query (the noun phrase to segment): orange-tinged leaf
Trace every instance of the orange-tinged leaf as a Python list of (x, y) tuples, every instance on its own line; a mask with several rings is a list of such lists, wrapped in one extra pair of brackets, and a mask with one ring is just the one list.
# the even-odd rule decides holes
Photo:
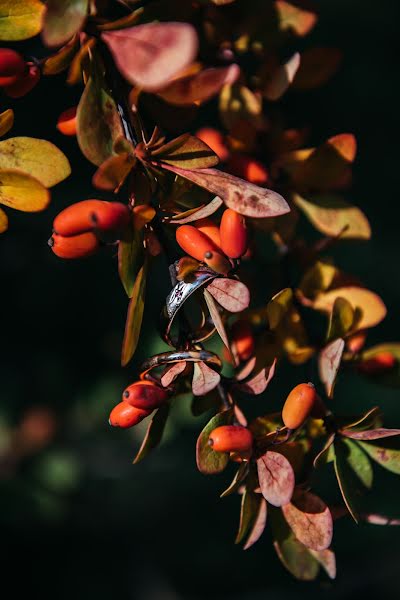
[(182, 136), (162, 146), (155, 151), (151, 153), (152, 157), (161, 162), (187, 169), (194, 169), (211, 167), (217, 165), (219, 160), (216, 154), (212, 151), (210, 147), (197, 137), (187, 134), (183, 134)]
[(99, 167), (93, 176), (92, 181), (94, 187), (106, 191), (118, 192), (128, 175), (136, 163), (136, 158), (127, 152), (108, 157)]
[(285, 64), (281, 65), (274, 69), (267, 81), (262, 85), (262, 92), (265, 97), (266, 98), (271, 101), (276, 101), (284, 94), (291, 84), (300, 66), (300, 53), (295, 53)]
[(319, 497), (309, 492), (302, 490), (297, 490), (294, 495), (292, 501), (282, 507), (282, 511), (287, 522), (297, 539), (308, 548), (318, 551), (327, 549), (331, 544), (333, 532), (333, 523), (332, 516), (328, 507)]
[(189, 65), (196, 57), (198, 44), (197, 35), (195, 30), (189, 23), (167, 22), (161, 23), (151, 23), (120, 30), (104, 32), (100, 35), (109, 48), (121, 73), (129, 83), (139, 86), (148, 91), (156, 91), (168, 84), (174, 76)]
[(327, 396), (332, 397), (335, 381), (340, 365), (345, 344), (344, 339), (338, 338), (326, 346), (320, 353), (318, 359), (319, 376), (326, 389)]
[(226, 67), (212, 68), (205, 69), (190, 76), (175, 80), (166, 87), (159, 91), (158, 95), (171, 104), (179, 105), (191, 105), (195, 103), (202, 103), (218, 94), (221, 89), (224, 85), (231, 85), (236, 81), (240, 74), (240, 69), (237, 64), (232, 64)]
[(18, 41), (28, 39), (36, 35), (40, 32), (42, 25), (42, 19), (45, 8), (44, 4), (38, 0), (2, 0), (0, 3), (0, 41)]
[(46, 58), (43, 64), (43, 75), (56, 75), (62, 72), (67, 69), (76, 53), (79, 51), (80, 44), (78, 36), (75, 36), (69, 43), (64, 46), (56, 53)]
[(0, 233), (1, 233), (5, 232), (8, 228), (8, 218), (5, 212), (1, 209), (0, 210)]
[(259, 482), (262, 494), (267, 501), (274, 506), (278, 507), (287, 504), (291, 499), (293, 494), (295, 482), (295, 477), (293, 469), (286, 457), (279, 453), (271, 451), (267, 451), (264, 455), (257, 460), (257, 466)]
[(187, 365), (186, 361), (180, 361), (166, 367), (166, 369), (163, 373), (160, 380), (162, 386), (167, 387), (177, 379), (181, 373), (185, 370)]
[(59, 46), (69, 41), (82, 27), (85, 21), (88, 11), (89, 5), (89, 0), (47, 0), (46, 9), (43, 20), (42, 38), (45, 45), (50, 47)]
[(89, 67), (91, 51), (96, 45), (96, 38), (88, 38), (78, 49), (70, 62), (70, 66), (67, 78), (67, 83), (70, 85), (74, 85), (82, 82), (82, 81), (86, 82), (86, 78), (87, 74), (86, 71), (89, 72)]
[(212, 201), (205, 205), (195, 209), (173, 216), (169, 221), (173, 224), (183, 224), (195, 221), (201, 219), (205, 218), (215, 213), (221, 206), (223, 202), (219, 197), (215, 197)]
[(301, 55), (301, 63), (293, 81), (292, 88), (298, 90), (309, 90), (320, 86), (324, 84), (335, 74), (339, 67), (342, 59), (342, 52), (336, 48), (319, 47), (305, 50)]
[(362, 211), (357, 207), (347, 202), (340, 197), (332, 194), (315, 195), (311, 195), (306, 198), (294, 193), (293, 199), (296, 205), (306, 216), (315, 228), (325, 235), (334, 237), (340, 235), (340, 239), (370, 239), (371, 235), (371, 229), (368, 220)]
[(263, 393), (272, 379), (275, 373), (276, 359), (275, 359), (272, 365), (263, 369), (258, 373), (246, 381), (235, 386), (235, 388), (241, 391), (249, 394), (256, 395)]
[(354, 309), (358, 308), (362, 310), (362, 315), (358, 325), (358, 329), (365, 329), (376, 326), (385, 318), (387, 311), (383, 302), (379, 296), (370, 290), (361, 287), (351, 286), (338, 288), (319, 294), (315, 299), (312, 305), (317, 311), (331, 313), (336, 298), (341, 297), (348, 301)]
[(211, 316), (212, 320), (219, 335), (224, 344), (230, 352), (230, 347), (226, 331), (220, 314), (218, 306), (215, 301), (212, 295), (205, 288), (204, 293), (204, 297)]
[(221, 90), (219, 100), (219, 110), (222, 122), (229, 131), (240, 121), (244, 122), (248, 129), (249, 122), (259, 128), (263, 126), (264, 120), (262, 116), (262, 99), (261, 95), (255, 93), (245, 86), (238, 82), (231, 85), (225, 85)]
[(221, 378), (218, 372), (212, 369), (206, 364), (202, 361), (194, 363), (194, 367), (192, 383), (192, 390), (194, 395), (197, 396), (205, 395), (216, 387), (220, 383)]
[(189, 170), (169, 165), (163, 165), (163, 168), (172, 172), (188, 180), (220, 197), (228, 207), (245, 216), (260, 218), (277, 216), (289, 212), (290, 208), (282, 196), (276, 192), (269, 189), (259, 187), (227, 173), (213, 169), (205, 169)]
[(283, 0), (275, 0), (275, 7), (278, 14), (279, 26), (282, 31), (288, 31), (302, 37), (308, 34), (317, 22), (317, 17), (316, 12), (310, 9), (296, 1), (292, 2)]
[(220, 278), (216, 278), (207, 286), (207, 290), (217, 301), (221, 306), (230, 312), (234, 313), (243, 311), (249, 306), (250, 298), (250, 293), (247, 287), (241, 282), (234, 279)]
[(124, 367), (132, 358), (136, 350), (139, 339), (143, 316), (145, 300), (146, 282), (148, 266), (148, 262), (146, 259), (144, 264), (139, 271), (134, 284), (131, 299), (129, 304), (122, 348), (121, 363)]
[(14, 137), (0, 142), (0, 169), (17, 169), (23, 171), (36, 179), (46, 187), (51, 187), (62, 181), (71, 174), (70, 164), (66, 156), (53, 144), (45, 140), (27, 137)]
[(27, 173), (16, 169), (6, 169), (0, 168), (0, 203), (15, 209), (27, 212), (36, 212), (44, 210), (48, 205), (50, 201), (50, 193), (42, 184), (42, 183)]
[(12, 127), (14, 123), (14, 113), (12, 109), (8, 109), (1, 113), (0, 116), (0, 136), (2, 136), (8, 133), (8, 132)]

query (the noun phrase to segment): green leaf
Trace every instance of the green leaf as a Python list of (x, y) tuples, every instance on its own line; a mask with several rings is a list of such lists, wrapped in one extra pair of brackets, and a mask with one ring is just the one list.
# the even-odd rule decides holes
[(273, 296), (267, 306), (267, 315), (270, 329), (275, 329), (279, 324), (284, 316), (292, 305), (293, 297), (293, 291), (289, 288), (285, 288)]
[(368, 220), (362, 211), (358, 208), (343, 200), (340, 196), (336, 196), (332, 194), (316, 195), (311, 195), (306, 198), (299, 195), (295, 194), (293, 198), (296, 205), (305, 215), (316, 229), (325, 235), (335, 237), (339, 235), (341, 239), (359, 239), (368, 240), (371, 236), (371, 229)]
[(138, 274), (133, 287), (131, 300), (129, 304), (122, 348), (121, 363), (124, 367), (132, 358), (136, 350), (139, 339), (143, 316), (145, 300), (146, 282), (148, 267), (148, 261), (146, 256), (145, 261)]
[(369, 489), (372, 487), (373, 479), (373, 471), (371, 463), (367, 455), (363, 451), (357, 443), (349, 439), (342, 439), (343, 444), (347, 447), (347, 462), (365, 488)]
[(164, 163), (181, 167), (187, 169), (194, 169), (211, 167), (217, 165), (219, 160), (216, 154), (203, 141), (196, 137), (189, 134), (184, 134), (168, 143), (151, 153), (151, 156)]
[(269, 516), (272, 528), (272, 532), (274, 540), (274, 547), (280, 560), (286, 569), (296, 578), (300, 580), (307, 581), (313, 580), (317, 577), (319, 570), (319, 563), (308, 549), (302, 543), (297, 540), (284, 518), (281, 511), (271, 507), (269, 511)]
[(328, 328), (327, 341), (331, 341), (335, 339), (344, 337), (351, 329), (354, 323), (355, 311), (347, 299), (337, 297), (333, 305)]
[(17, 210), (28, 212), (36, 212), (44, 210), (48, 205), (50, 201), (50, 193), (42, 184), (42, 183), (27, 173), (14, 169), (0, 169), (0, 203)]
[(235, 492), (237, 492), (248, 473), (249, 469), (249, 464), (246, 462), (242, 462), (231, 483), (225, 491), (221, 493), (220, 498), (223, 498), (230, 495)]
[(14, 123), (14, 113), (12, 109), (8, 109), (1, 113), (0, 116), (0, 136), (6, 135), (8, 132), (12, 127)]
[(156, 411), (149, 424), (142, 444), (136, 456), (133, 461), (133, 464), (136, 464), (145, 458), (152, 450), (158, 446), (161, 441), (165, 428), (169, 414), (170, 407), (169, 404), (164, 404)]
[(196, 458), (197, 466), (200, 472), (207, 475), (220, 473), (225, 469), (229, 461), (229, 453), (215, 452), (209, 444), (209, 437), (212, 431), (218, 427), (224, 425), (231, 424), (233, 416), (231, 411), (227, 410), (216, 415), (209, 421), (200, 434), (197, 441), (196, 448)]
[(137, 274), (140, 268), (143, 264), (143, 248), (142, 233), (138, 230), (134, 229), (133, 225), (120, 241), (118, 247), (118, 268), (120, 279), (129, 298), (131, 298), (133, 294), (134, 286)]
[(108, 92), (103, 78), (97, 69), (87, 83), (79, 103), (77, 111), (77, 139), (82, 152), (88, 160), (97, 166), (99, 166), (108, 158), (113, 154), (113, 145), (115, 140), (123, 134), (122, 124), (114, 101), (112, 97)]
[(243, 549), (246, 550), (256, 543), (261, 536), (264, 531), (266, 525), (268, 512), (268, 506), (266, 500), (262, 496), (258, 494), (258, 509), (252, 524), (251, 524), (246, 542)]
[(88, 14), (89, 0), (47, 0), (46, 9), (43, 22), (42, 37), (45, 44), (50, 47), (59, 46), (69, 41), (76, 33), (80, 31)]
[(0, 142), (0, 169), (18, 169), (30, 175), (39, 181), (46, 187), (51, 187), (62, 181), (71, 174), (71, 168), (69, 162), (65, 155), (53, 144), (45, 140), (27, 137), (14, 137)]
[(235, 544), (240, 543), (246, 535), (254, 522), (257, 516), (260, 500), (260, 496), (253, 491), (246, 488), (242, 496), (239, 529), (235, 540)]
[(18, 41), (28, 39), (36, 35), (40, 32), (42, 25), (42, 19), (45, 8), (44, 4), (38, 0), (2, 0), (0, 3), (0, 41)]
[(335, 434), (331, 434), (327, 440), (324, 446), (314, 459), (313, 464), (314, 467), (317, 468), (322, 466), (333, 461), (335, 457), (334, 446)]
[(337, 272), (336, 267), (328, 262), (318, 261), (310, 268), (306, 271), (300, 283), (299, 288), (302, 294), (308, 298), (314, 298), (319, 293), (328, 289), (331, 285)]
[(369, 442), (358, 441), (358, 443), (369, 456), (382, 467), (395, 474), (400, 474), (400, 446), (398, 437), (385, 440), (385, 442), (379, 442), (375, 443)]
[[(360, 504), (362, 496), (365, 491), (365, 487), (359, 474), (355, 472), (353, 466), (358, 457), (352, 445), (350, 446), (341, 439), (336, 437), (335, 444), (335, 457), (334, 466), (336, 476), (343, 499), (351, 515), (356, 522), (359, 522)], [(364, 469), (361, 469), (362, 477), (368, 481), (369, 476), (364, 473)]]
[(43, 75), (56, 75), (62, 72), (68, 68), (75, 55), (79, 50), (80, 46), (79, 37), (75, 35), (74, 39), (64, 46), (56, 53), (46, 58), (43, 64)]

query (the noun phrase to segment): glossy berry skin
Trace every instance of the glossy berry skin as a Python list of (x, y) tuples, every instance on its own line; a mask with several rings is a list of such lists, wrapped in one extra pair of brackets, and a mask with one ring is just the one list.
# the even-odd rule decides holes
[(139, 409), (153, 410), (163, 404), (166, 400), (168, 396), (167, 391), (150, 381), (145, 381), (138, 381), (132, 384), (125, 389), (122, 396), (124, 401), (130, 405)]
[(117, 202), (109, 202), (91, 199), (79, 202), (69, 206), (58, 214), (53, 223), (54, 231), (61, 235), (66, 237), (73, 236), (93, 230), (106, 233), (117, 233), (122, 231), (130, 222), (130, 211), (127, 205)]
[(239, 320), (233, 324), (231, 331), (231, 338), (234, 352), (240, 361), (247, 361), (254, 353), (255, 346), (251, 326), (247, 321)]
[(52, 250), (58, 257), (66, 259), (75, 259), (88, 257), (96, 253), (100, 246), (98, 238), (92, 232), (88, 232), (72, 237), (63, 237), (54, 232), (48, 243)]
[(209, 238), (195, 227), (190, 225), (182, 225), (176, 229), (176, 238), (177, 242), (184, 252), (190, 256), (191, 256), (199, 261), (203, 261), (206, 253), (220, 250), (216, 244)]
[(258, 185), (266, 185), (269, 179), (269, 175), (267, 170), (262, 163), (245, 155), (236, 154), (231, 157), (228, 163), (228, 170), (233, 174), (246, 180), (251, 183)]
[(220, 248), (220, 234), (219, 227), (209, 218), (203, 218), (195, 222), (195, 227), (213, 241), (216, 246)]
[(58, 131), (64, 135), (69, 136), (75, 136), (77, 132), (77, 120), (76, 115), (77, 109), (76, 105), (62, 112), (59, 117), (57, 121), (57, 127)]
[(209, 437), (209, 444), (215, 452), (247, 452), (252, 449), (253, 437), (249, 429), (246, 428), (239, 425), (227, 425), (218, 427), (212, 431)]
[(226, 209), (223, 214), (220, 225), (220, 238), (222, 251), (229, 257), (234, 259), (239, 258), (246, 253), (248, 245), (248, 240), (247, 229), (245, 219), (243, 216), (231, 209)]
[(390, 352), (382, 351), (370, 358), (365, 360), (358, 365), (358, 370), (362, 373), (368, 375), (379, 375), (384, 373), (394, 368), (396, 364), (396, 358)]
[(16, 99), (22, 97), (26, 95), (36, 86), (40, 79), (41, 74), (38, 66), (32, 63), (27, 63), (26, 65), (25, 72), (17, 78), (15, 82), (10, 85), (5, 86), (4, 89), (5, 93), (11, 98)]
[(229, 151), (224, 141), (224, 136), (217, 130), (213, 128), (206, 127), (197, 131), (196, 136), (209, 146), (215, 153), (221, 161), (226, 161), (229, 157)]
[(145, 410), (136, 408), (132, 406), (125, 402), (121, 402), (113, 408), (110, 414), (109, 420), (109, 424), (115, 427), (125, 428), (129, 428), (136, 425), (140, 422), (145, 418), (151, 414), (152, 410)]
[(5, 48), (0, 48), (0, 87), (8, 86), (14, 84), (17, 80), (25, 71), (25, 61), (19, 53), (11, 49)]
[(317, 394), (312, 383), (302, 383), (293, 388), (286, 400), (282, 412), (282, 418), (284, 425), (290, 429), (297, 429), (303, 424), (310, 414), (313, 408)]

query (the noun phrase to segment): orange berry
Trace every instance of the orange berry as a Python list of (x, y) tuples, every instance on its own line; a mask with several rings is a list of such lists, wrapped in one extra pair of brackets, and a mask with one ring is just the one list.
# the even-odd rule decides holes
[(247, 321), (239, 320), (234, 323), (231, 330), (231, 337), (234, 354), (236, 354), (240, 361), (246, 361), (253, 355), (255, 346), (251, 326)]
[(377, 375), (382, 374), (390, 370), (396, 365), (396, 359), (391, 352), (383, 351), (376, 354), (372, 357), (361, 362), (358, 366), (358, 370), (362, 373), (368, 375)]
[(0, 48), (0, 87), (9, 86), (16, 82), (17, 80), (24, 72), (26, 64), (22, 56), (17, 52), (11, 49), (5, 48)]
[(164, 403), (168, 396), (167, 391), (150, 381), (142, 380), (132, 384), (125, 389), (123, 393), (123, 401), (127, 402), (130, 405), (141, 409), (152, 410), (159, 407)]
[(221, 274), (226, 275), (232, 270), (232, 266), (228, 259), (220, 252), (216, 251), (209, 251), (204, 254), (203, 261), (204, 263), (216, 272)]
[(136, 408), (132, 406), (125, 402), (121, 402), (115, 406), (111, 412), (109, 418), (109, 424), (116, 427), (125, 428), (129, 428), (139, 423), (145, 418), (151, 414), (152, 410), (145, 410)]
[(72, 259), (83, 258), (92, 255), (99, 249), (100, 243), (96, 236), (93, 233), (89, 232), (71, 237), (64, 237), (54, 232), (48, 243), (52, 250), (58, 257), (66, 259)]
[(182, 225), (176, 229), (176, 240), (185, 253), (202, 262), (206, 253), (220, 250), (213, 241), (195, 227), (190, 225)]
[(86, 232), (94, 230), (106, 233), (120, 232), (130, 221), (130, 211), (127, 205), (117, 202), (108, 202), (100, 200), (94, 200), (90, 199), (76, 203), (68, 207), (59, 213), (55, 219), (53, 224), (54, 230), (59, 234), (66, 237), (73, 236)]
[(296, 429), (300, 427), (308, 417), (314, 405), (316, 395), (315, 386), (311, 383), (303, 383), (298, 385), (289, 393), (282, 410), (282, 418), (284, 425), (290, 429)]
[(196, 136), (209, 146), (215, 153), (221, 161), (226, 161), (229, 157), (229, 151), (224, 141), (224, 137), (218, 130), (209, 127), (205, 127), (197, 131)]
[(209, 444), (215, 452), (247, 452), (252, 448), (253, 440), (253, 436), (249, 429), (238, 425), (227, 425), (218, 427), (212, 431), (209, 437)]
[(228, 170), (233, 174), (246, 180), (251, 183), (259, 185), (266, 185), (269, 179), (269, 175), (267, 170), (262, 163), (245, 155), (239, 154), (235, 154), (230, 159), (228, 163)]
[(62, 112), (59, 117), (57, 121), (57, 128), (63, 135), (70, 136), (75, 136), (77, 132), (77, 120), (76, 118), (77, 108), (78, 107), (74, 106)]
[(248, 242), (247, 229), (245, 219), (243, 216), (233, 210), (228, 208), (224, 212), (222, 216), (220, 227), (221, 248), (226, 255), (231, 258), (238, 258), (245, 254), (247, 250)]
[(220, 248), (220, 234), (219, 227), (209, 218), (204, 218), (195, 222), (195, 227), (213, 241), (216, 246)]
[(22, 97), (29, 93), (36, 85), (39, 81), (41, 75), (39, 67), (33, 63), (27, 63), (26, 66), (25, 72), (18, 77), (15, 82), (9, 85), (3, 87), (6, 94), (10, 97), (14, 99)]

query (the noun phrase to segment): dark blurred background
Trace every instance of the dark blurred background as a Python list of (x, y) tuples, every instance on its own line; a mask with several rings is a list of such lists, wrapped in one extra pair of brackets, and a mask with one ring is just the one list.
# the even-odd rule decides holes
[[(196, 470), (194, 448), (197, 435), (206, 418), (192, 418), (187, 399), (176, 404), (162, 447), (137, 467), (130, 464), (145, 430), (140, 426), (129, 432), (111, 430), (106, 422), (111, 407), (119, 401), (121, 389), (135, 378), (138, 360), (161, 349), (153, 320), (169, 284), (160, 274), (150, 282), (143, 339), (134, 363), (122, 371), (119, 358), (127, 301), (117, 275), (116, 260), (110, 252), (86, 261), (69, 262), (56, 259), (46, 245), (53, 217), (66, 205), (90, 196), (92, 168), (79, 152), (75, 139), (64, 138), (54, 129), (58, 113), (77, 102), (80, 90), (63, 88), (63, 78), (48, 78), (26, 99), (15, 101), (16, 124), (11, 134), (35, 136), (53, 140), (71, 159), (73, 176), (53, 190), (52, 206), (43, 214), (26, 216), (9, 210), (10, 230), (0, 238), (1, 313), (0, 514), (3, 547), (6, 551), (5, 577), (11, 569), (21, 576), (13, 579), (14, 593), (25, 590), (32, 596), (81, 599), (126, 598), (141, 600), (244, 599), (318, 597), (346, 599), (362, 593), (392, 598), (398, 589), (399, 531), (396, 527), (356, 526), (347, 518), (337, 522), (334, 540), (338, 561), (338, 579), (331, 583), (323, 575), (313, 584), (298, 583), (283, 569), (273, 551), (268, 532), (248, 553), (233, 544), (239, 513), (239, 497), (219, 498), (232, 473), (206, 478)], [(328, 85), (308, 94), (289, 94), (285, 102), (299, 124), (311, 123), (315, 143), (341, 132), (355, 132), (359, 146), (351, 198), (366, 212), (374, 229), (371, 243), (346, 246), (334, 252), (337, 262), (382, 296), (389, 310), (387, 319), (369, 335), (369, 343), (400, 340), (398, 265), (400, 254), (398, 240), (400, 210), (398, 204), (398, 30), (400, 3), (396, 0), (380, 3), (370, 0), (320, 0), (321, 19), (306, 44), (340, 47), (346, 55), (341, 69)], [(346, 412), (381, 404), (389, 425), (400, 427), (400, 408), (397, 390), (382, 388), (353, 375), (347, 375), (338, 382), (335, 404)], [(374, 490), (365, 502), (376, 511), (399, 517), (400, 480), (376, 467)], [(301, 380), (301, 370), (283, 369), (263, 401), (266, 411), (280, 405), (291, 384)], [(331, 479), (317, 483), (330, 501), (337, 501)], [(271, 296), (266, 276), (265, 299)]]

